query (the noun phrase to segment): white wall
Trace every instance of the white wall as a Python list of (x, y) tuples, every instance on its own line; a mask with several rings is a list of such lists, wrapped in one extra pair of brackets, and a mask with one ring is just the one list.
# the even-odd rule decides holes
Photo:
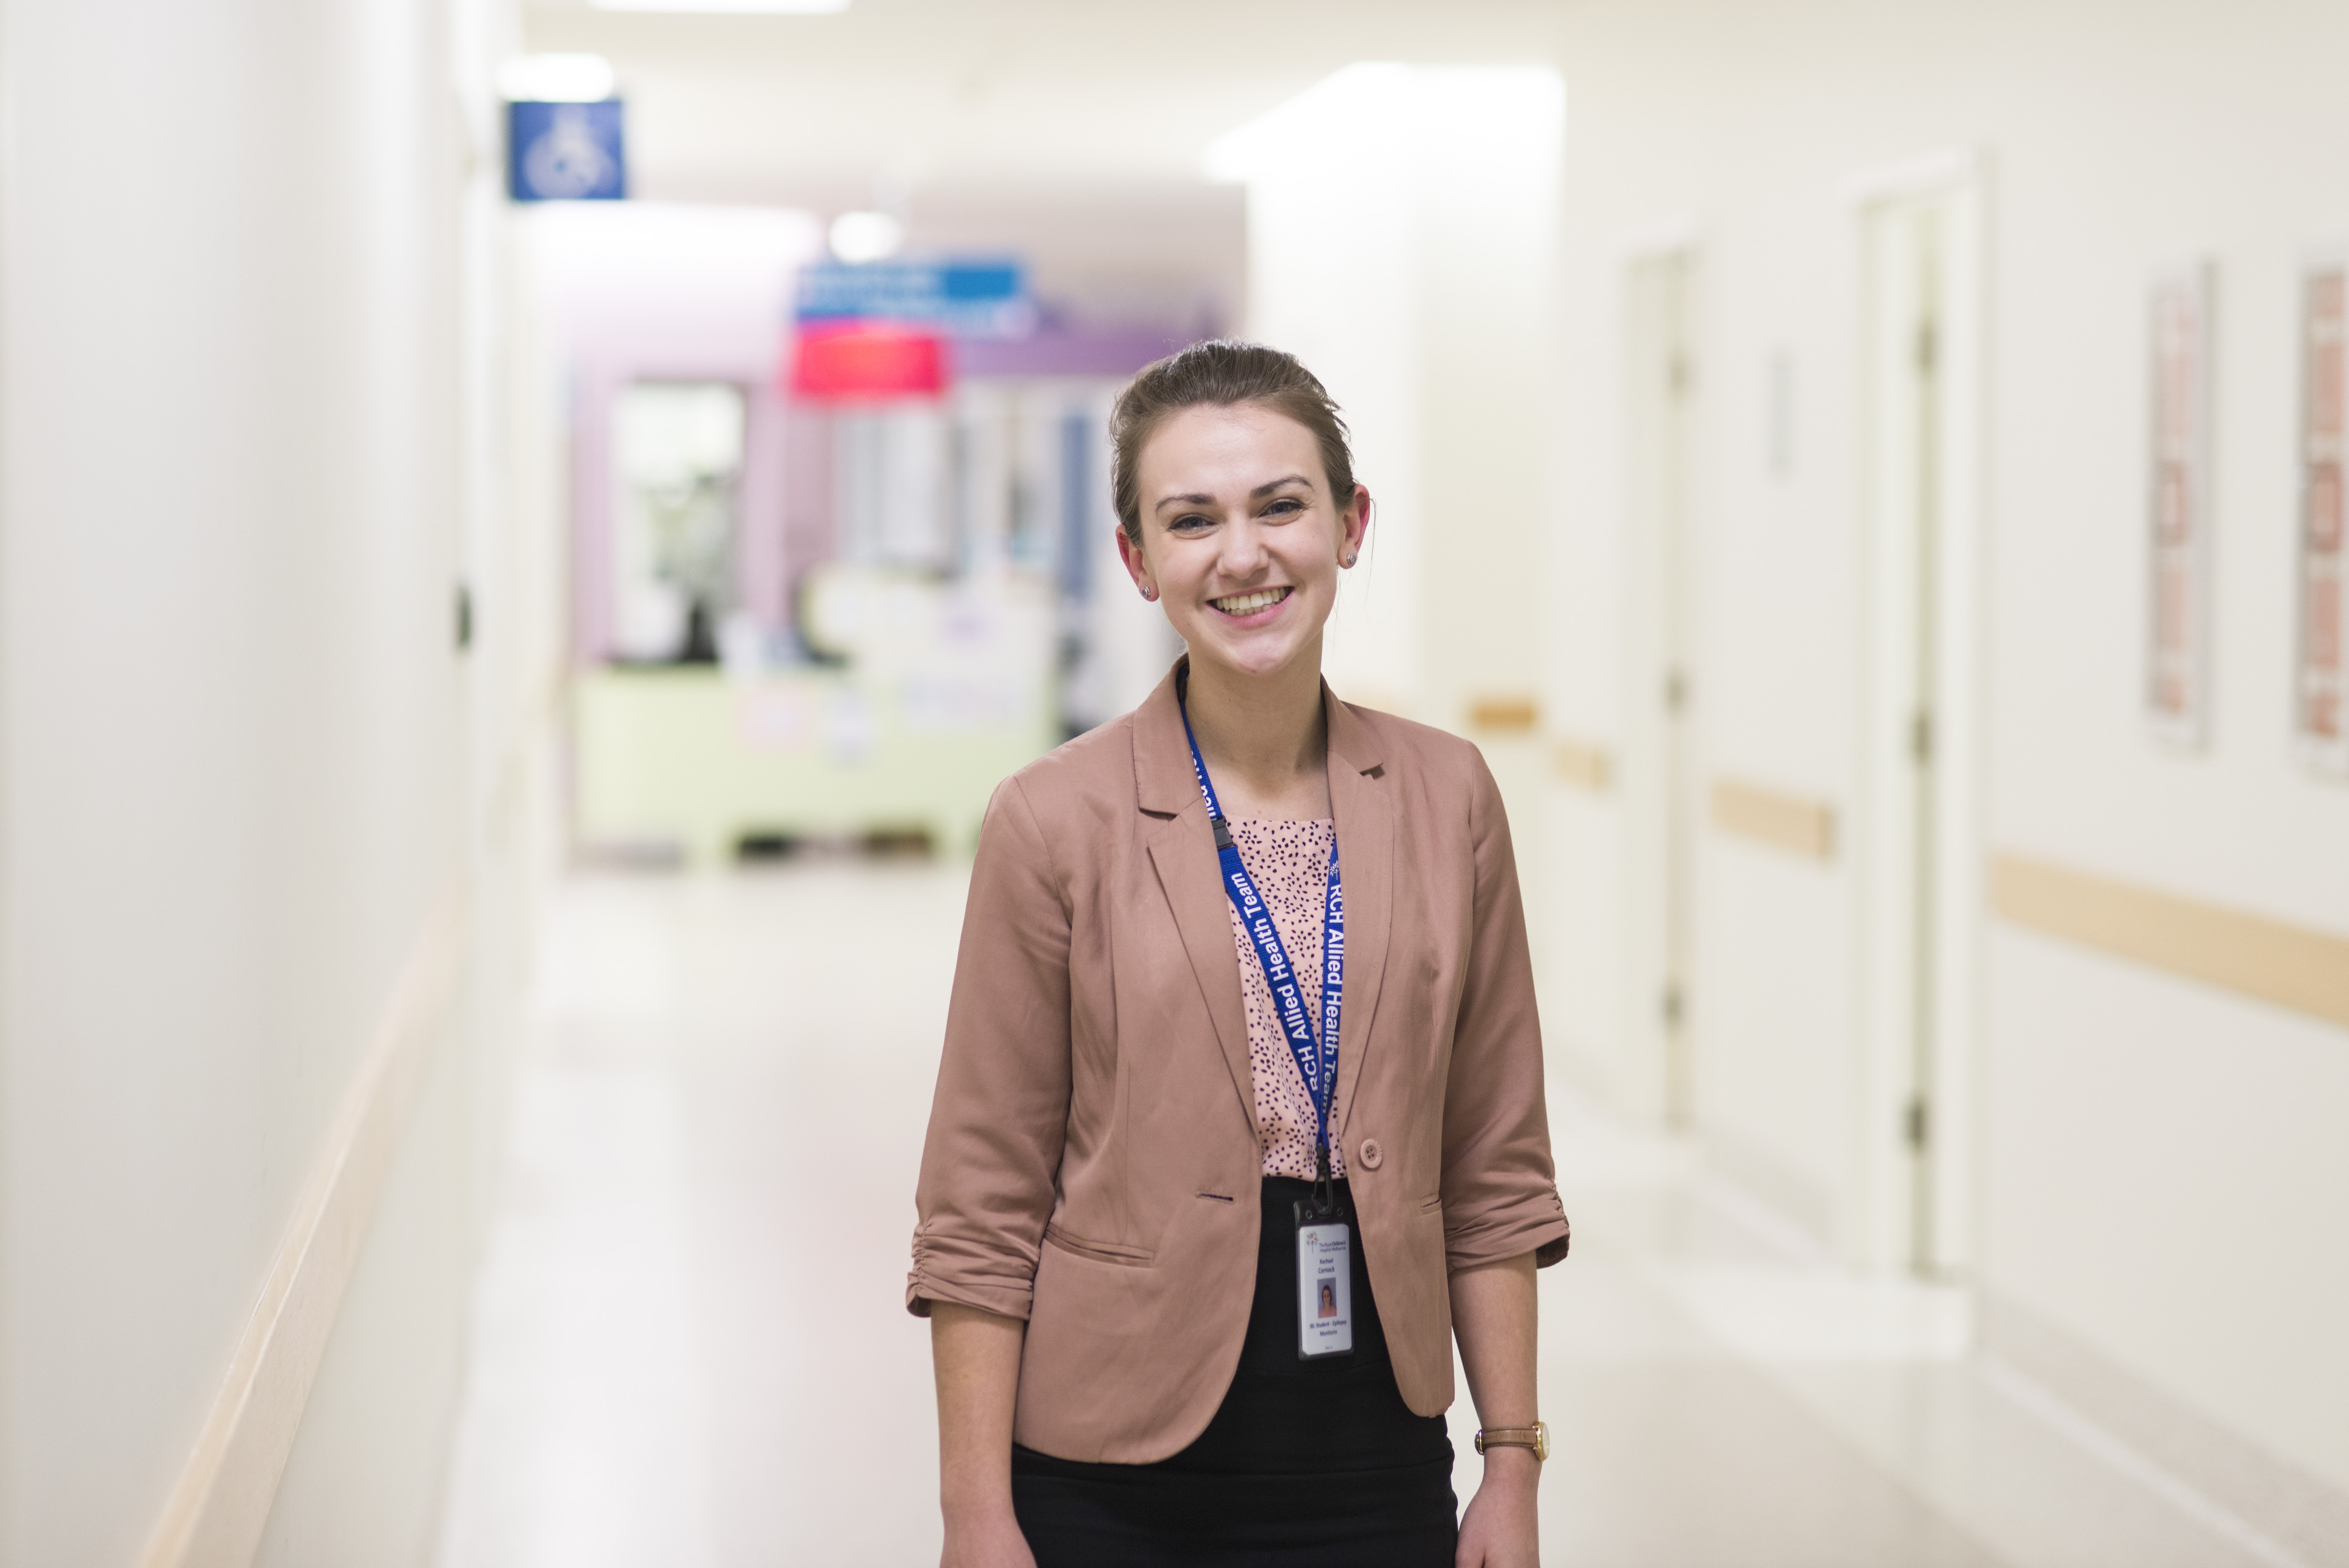
[[(516, 726), (530, 663), (487, 407), (503, 397), (493, 368), (495, 144), (481, 61), (504, 16), (493, 5), (372, 0), (258, 6), (216, 0), (12, 0), (0, 15), (8, 135), (0, 254), (0, 1559), (56, 1568), (130, 1562), (181, 1469), (400, 966), (445, 886), (471, 879), (482, 957), (395, 1164), (287, 1468), (262, 1560), (287, 1563), (421, 1563), (434, 1517), (473, 1240), (476, 1151), (497, 1074), (481, 1065), (510, 983), (531, 763)], [(454, 593), (471, 571), (483, 639), (466, 656), (453, 645)]]
[[(1847, 819), (1859, 788), (1862, 603), (1856, 181), (1945, 149), (1980, 154), (1987, 199), (1985, 529), (1983, 852), (2013, 851), (2335, 933), (2349, 932), (2349, 793), (2292, 762), (2287, 710), (2294, 527), (2295, 268), (2303, 246), (2349, 234), (2349, 201), (2333, 151), (2349, 140), (2349, 104), (2337, 90), (2349, 23), (2338, 7), (2280, 1), (2220, 11), (2099, 4), (1882, 8), (1843, 0), (1771, 5), (1605, 0), (1571, 15), (1565, 297), (1568, 520), (1551, 569), (1563, 628), (1553, 651), (1550, 712), (1560, 730), (1613, 742), (1623, 731), (1613, 602), (1622, 580), (1619, 296), (1625, 245), (1661, 224), (1694, 223), (1702, 254), (1699, 717), (1709, 769), (1819, 797)], [(2349, 1262), (2333, 1244), (2349, 1219), (2349, 1044), (2341, 1031), (1980, 919), (1989, 945), (1979, 985), (1976, 1283), (2057, 1326), (2154, 1390), (2337, 1486), (2349, 1485), (2349, 1366), (2336, 1342), (2349, 1314)], [(1697, 992), (1699, 1129), (1743, 1150), (1784, 1192), (1813, 1195), (1843, 1235), (1870, 1195), (1856, 1189), (1857, 876), (1848, 853), (1821, 866), (1707, 834)], [(2218, 265), (2215, 725), (2208, 752), (2183, 755), (2151, 743), (2141, 726), (2147, 284), (2159, 265), (2199, 252)], [(1609, 805), (1561, 800), (1585, 828), (1551, 867), (1566, 882), (1615, 876)], [(1795, 467), (1781, 478), (1766, 463), (1767, 363), (1782, 348), (1795, 364)], [(1603, 1062), (1607, 1008), (1568, 997), (1568, 1032)]]
[(1540, 640), (1540, 579), (1532, 568), (1550, 512), (1541, 446), (1556, 382), (1548, 353), (1561, 104), (1557, 76), (1547, 69), (1352, 66), (1219, 142), (1212, 159), (1225, 175), (1247, 180), (1249, 200), (1249, 336), (1297, 354), (1340, 403), (1353, 437), (1358, 479), (1371, 488), (1377, 512), (1362, 563), (1345, 579), (1328, 636), (1324, 668), (1341, 696), (1457, 728), (1475, 697), (1531, 690)]

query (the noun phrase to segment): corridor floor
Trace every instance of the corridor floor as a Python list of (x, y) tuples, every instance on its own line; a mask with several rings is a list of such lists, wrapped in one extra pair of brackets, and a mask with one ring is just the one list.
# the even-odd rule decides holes
[[(962, 909), (963, 873), (952, 867), (821, 863), (720, 877), (583, 876), (563, 885), (551, 906), (501, 1206), (491, 1238), (442, 1541), (441, 1568), (711, 1568), (935, 1563), (939, 1538), (926, 1329), (901, 1309), (914, 1179)], [(2161, 1568), (2293, 1561), (2108, 1441), (2012, 1372), (1965, 1355), (1966, 1304), (1955, 1293), (1847, 1277), (1669, 1141), (1623, 1128), (1554, 1085), (1553, 1127), (1575, 1254), (1542, 1277), (1543, 1409), (1556, 1434), (1544, 1481), (1545, 1559), (1562, 1568)], [(1462, 1496), (1476, 1480), (1465, 1397), (1452, 1414)]]

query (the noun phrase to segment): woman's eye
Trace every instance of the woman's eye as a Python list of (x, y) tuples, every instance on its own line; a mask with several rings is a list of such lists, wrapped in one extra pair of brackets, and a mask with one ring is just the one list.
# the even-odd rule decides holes
[(1210, 519), (1199, 514), (1188, 514), (1175, 518), (1170, 525), (1171, 531), (1178, 533), (1195, 533), (1212, 525)]
[(1303, 503), (1294, 498), (1281, 498), (1276, 500), (1266, 508), (1265, 515), (1271, 517), (1288, 516), (1303, 510)]

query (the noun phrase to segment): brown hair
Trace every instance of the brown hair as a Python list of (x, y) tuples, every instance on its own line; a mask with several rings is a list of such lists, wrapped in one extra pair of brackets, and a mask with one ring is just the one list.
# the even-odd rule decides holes
[(1173, 414), (1192, 407), (1258, 404), (1296, 421), (1315, 437), (1334, 504), (1341, 510), (1350, 504), (1355, 487), (1347, 429), (1337, 407), (1319, 380), (1290, 354), (1262, 345), (1219, 339), (1197, 343), (1143, 369), (1119, 394), (1110, 415), (1112, 500), (1122, 528), (1135, 545), (1142, 543), (1138, 468), (1143, 450), (1161, 424)]

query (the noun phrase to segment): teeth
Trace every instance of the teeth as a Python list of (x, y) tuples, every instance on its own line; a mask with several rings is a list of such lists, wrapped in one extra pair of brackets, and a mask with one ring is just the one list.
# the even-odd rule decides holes
[(1278, 603), (1286, 597), (1290, 590), (1287, 587), (1226, 597), (1211, 601), (1220, 611), (1235, 615), (1245, 615)]

